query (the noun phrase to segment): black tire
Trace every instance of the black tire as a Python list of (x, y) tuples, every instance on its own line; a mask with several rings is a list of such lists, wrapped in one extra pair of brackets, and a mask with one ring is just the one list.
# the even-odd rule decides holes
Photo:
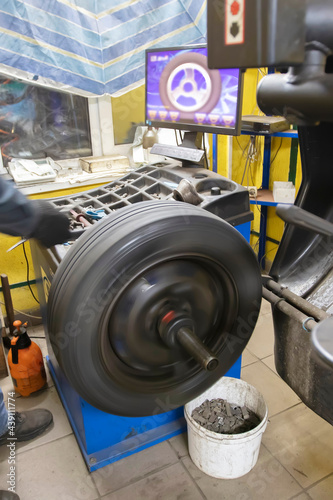
[[(169, 79), (173, 71), (185, 64), (189, 63), (193, 63), (200, 67), (208, 76), (211, 84), (211, 90), (207, 98), (207, 102), (196, 110), (196, 112), (205, 113), (211, 112), (216, 106), (221, 95), (222, 83), (220, 75), (218, 70), (209, 70), (207, 64), (207, 57), (199, 53), (184, 53), (174, 57), (165, 67), (161, 75), (159, 86), (159, 93), (164, 106), (170, 110), (178, 110), (170, 98), (167, 89)], [(194, 112), (190, 111), (180, 110), (180, 119), (185, 120), (194, 120)]]
[[(156, 202), (139, 203), (122, 209), (92, 227), (75, 243), (59, 266), (51, 287), (48, 306), (48, 330), (55, 355), (69, 382), (87, 402), (106, 412), (128, 416), (141, 416), (155, 414), (177, 408), (195, 397), (226, 373), (240, 356), (250, 337), (257, 320), (261, 301), (261, 276), (255, 255), (245, 239), (228, 223), (200, 208), (178, 202)], [(173, 352), (174, 362), (160, 368), (152, 359), (151, 369), (142, 372), (142, 367), (130, 366), (122, 358), (122, 353), (117, 351), (117, 338), (114, 342), (110, 327), (116, 319), (116, 310), (135, 280), (164, 266), (182, 266), (195, 266), (207, 275), (207, 280), (215, 280), (220, 287), (219, 310), (210, 329), (202, 333), (205, 342), (219, 358), (219, 367), (213, 372), (205, 372), (187, 353)], [(152, 340), (157, 350), (168, 349), (157, 335)], [(132, 310), (128, 310), (128, 321), (131, 321)], [(197, 317), (206, 315), (204, 309)]]

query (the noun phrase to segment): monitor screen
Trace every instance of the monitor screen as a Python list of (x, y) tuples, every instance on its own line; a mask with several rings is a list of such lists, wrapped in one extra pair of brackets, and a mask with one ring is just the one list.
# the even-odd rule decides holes
[(207, 46), (193, 46), (191, 47), (150, 49), (146, 51), (146, 124), (154, 126), (220, 134), (236, 135), (240, 134), (240, 123), (243, 73), (238, 69), (209, 70), (207, 64)]

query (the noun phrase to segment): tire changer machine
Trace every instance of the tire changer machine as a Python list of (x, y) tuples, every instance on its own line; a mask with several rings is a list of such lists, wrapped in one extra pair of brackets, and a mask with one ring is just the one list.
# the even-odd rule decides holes
[(282, 72), (270, 74), (262, 79), (257, 90), (257, 101), (261, 110), (268, 115), (284, 116), (292, 123), (297, 124), (302, 167), (302, 182), (294, 205), (277, 206), (277, 213), (287, 224), (269, 275), (263, 278), (263, 295), (272, 305), (275, 334), (275, 365), (280, 376), (296, 393), (306, 405), (328, 422), (333, 423), (333, 238), (333, 200), (332, 196), (333, 178), (330, 143), (333, 132), (333, 7), (331, 0), (266, 0), (237, 0), (238, 7), (231, 15), (229, 1), (212, 1), (208, 2), (208, 65), (212, 68), (230, 67), (249, 68), (269, 67), (278, 69)]
[[(275, 331), (275, 360), (278, 372), (308, 406), (329, 422), (333, 422), (332, 299), (333, 267), (332, 227), (333, 210), (331, 192), (333, 172), (330, 167), (329, 140), (333, 131), (333, 84), (330, 54), (333, 47), (333, 9), (328, 1), (304, 3), (300, 0), (246, 0), (239, 0), (238, 18), (229, 23), (227, 11), (230, 1), (208, 1), (208, 55), (210, 68), (231, 67), (291, 66), (287, 74), (274, 74), (264, 78), (258, 91), (258, 102), (263, 111), (282, 115), (299, 124), (299, 137), (302, 159), (303, 179), (295, 206), (277, 208), (279, 215), (288, 223), (270, 275), (262, 277), (255, 255), (248, 243), (251, 217), (247, 191), (233, 182), (203, 168), (170, 162), (145, 166), (116, 181), (94, 190), (50, 201), (63, 212), (74, 215), (86, 227), (73, 231), (72, 242), (46, 250), (33, 241), (31, 245), (43, 318), (46, 326), (49, 352), (49, 366), (90, 472), (186, 430), (181, 407), (226, 374), (239, 377), (241, 355), (255, 327), (263, 296), (272, 303)], [(81, 214), (87, 206), (105, 210), (108, 216), (91, 225)], [(225, 33), (236, 21), (244, 40), (238, 44), (226, 43), (230, 38)]]

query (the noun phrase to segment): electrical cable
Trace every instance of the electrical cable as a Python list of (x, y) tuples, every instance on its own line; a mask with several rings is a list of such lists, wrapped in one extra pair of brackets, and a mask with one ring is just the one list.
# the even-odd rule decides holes
[(258, 248), (259, 246), (259, 242), (260, 238), (259, 235), (255, 234), (252, 234), (252, 230), (251, 232), (251, 236), (253, 236), (257, 238), (257, 240), (255, 244), (250, 246), (253, 247), (251, 248), (255, 251), (257, 246)]
[(264, 254), (260, 260), (259, 265), (261, 269), (262, 260), (263, 261), (268, 254), (275, 250), (276, 250), (276, 248), (280, 245), (275, 245), (274, 248), (268, 251)]
[[(257, 164), (261, 165), (263, 164), (262, 147), (262, 141), (260, 137), (259, 136), (257, 137), (258, 141), (258, 149)], [(261, 189), (262, 187), (262, 182), (260, 186), (258, 189)], [(262, 179), (262, 176), (261, 177)]]
[(281, 139), (279, 147), (273, 159), (270, 164), (271, 167), (273, 163), (277, 156), (277, 155), (279, 152), (281, 148), (283, 139), (281, 136)]
[(245, 154), (245, 152), (249, 145), (250, 141), (250, 138), (248, 141), (244, 149), (242, 147), (237, 137), (237, 135), (235, 138), (239, 146), (239, 147), (242, 151), (242, 158)]
[(243, 156), (245, 153), (245, 149), (243, 149), (239, 141), (237, 135), (235, 138), (237, 142), (239, 147), (242, 151)]
[[(20, 314), (22, 314), (28, 317), (30, 317), (36, 319), (42, 319), (42, 317), (38, 316), (31, 315), (27, 313), (22, 311), (15, 308), (13, 308), (14, 311)], [(0, 300), (0, 304), (5, 305), (5, 303), (1, 301)]]
[(242, 178), (241, 183), (241, 185), (243, 185), (244, 177), (245, 179), (245, 174), (247, 174), (247, 186), (249, 186), (249, 166), (254, 159), (256, 152), (256, 137), (251, 135), (250, 140), (250, 144), (248, 150), (247, 156)]
[(249, 166), (250, 174), (253, 187), (254, 185), (255, 187), (255, 183), (252, 172), (251, 163), (250, 164), (250, 168)]
[(247, 188), (248, 188), (250, 184), (249, 179), (249, 173), (251, 162), (251, 156), (250, 156), (246, 171), (246, 184)]
[(251, 245), (252, 250), (253, 248), (254, 253), (258, 253), (257, 252), (259, 248), (259, 238), (258, 241), (253, 245)]
[(27, 256), (25, 247), (25, 243), (22, 244), (23, 251), (27, 266), (27, 281), (29, 289), (33, 297), (38, 304), (40, 304), (39, 300), (36, 297), (32, 289), (30, 284), (29, 273), (30, 267), (29, 269), (29, 264)]
[(247, 169), (247, 167), (249, 159), (249, 155), (247, 155), (244, 169), (242, 178), (241, 183), (242, 186), (243, 184), (244, 179)]

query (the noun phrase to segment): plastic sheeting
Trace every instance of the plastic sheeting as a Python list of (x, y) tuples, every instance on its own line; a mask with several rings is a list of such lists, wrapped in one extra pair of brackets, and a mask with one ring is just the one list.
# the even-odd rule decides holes
[(145, 76), (145, 49), (153, 47), (172, 47), (205, 42), (206, 32), (206, 0), (200, 0), (99, 0), (2, 0), (0, 7), (0, 72), (57, 88), (85, 95), (97, 95), (121, 93), (142, 83)]

